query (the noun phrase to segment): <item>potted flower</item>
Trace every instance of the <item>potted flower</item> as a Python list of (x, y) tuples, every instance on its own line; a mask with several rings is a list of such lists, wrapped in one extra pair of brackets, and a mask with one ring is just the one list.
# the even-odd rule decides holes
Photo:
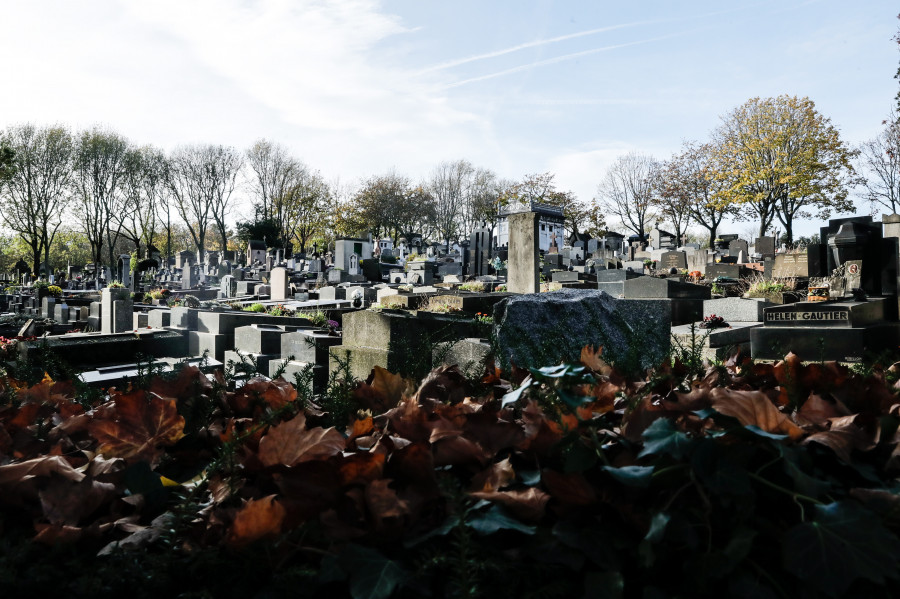
[(33, 283), (33, 288), (38, 301), (40, 301), (45, 297), (49, 296), (49, 288), (50, 286), (48, 282), (43, 280), (38, 280)]
[(340, 336), (340, 324), (336, 321), (329, 319), (325, 321), (324, 326), (329, 336)]

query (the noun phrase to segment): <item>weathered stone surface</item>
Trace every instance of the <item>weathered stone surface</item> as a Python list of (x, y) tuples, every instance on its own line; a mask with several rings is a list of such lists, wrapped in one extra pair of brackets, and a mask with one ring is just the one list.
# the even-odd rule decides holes
[(538, 222), (538, 216), (534, 211), (516, 214), (511, 214), (508, 219), (509, 235), (509, 251), (507, 287), (509, 292), (516, 293), (533, 293), (539, 290), (539, 268), (538, 245), (539, 241)]
[(542, 367), (557, 364), (562, 360), (577, 361), (585, 345), (604, 346), (604, 357), (627, 372), (635, 372), (660, 365), (670, 348), (671, 308), (670, 302), (665, 300), (619, 300), (601, 291), (565, 289), (555, 292), (512, 297), (498, 304), (493, 311), (497, 334), (498, 357), (503, 369), (508, 370), (511, 362), (520, 367)]
[(703, 304), (703, 313), (704, 317), (715, 315), (722, 317), (727, 323), (738, 322), (761, 322), (764, 317), (763, 309), (774, 305), (763, 298), (749, 298), (727, 297), (723, 298), (705, 300)]

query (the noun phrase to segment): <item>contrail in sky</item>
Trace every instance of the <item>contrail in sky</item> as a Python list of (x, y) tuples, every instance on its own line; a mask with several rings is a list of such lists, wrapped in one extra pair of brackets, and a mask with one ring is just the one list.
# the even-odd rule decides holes
[[(597, 28), (550, 38), (534, 40), (506, 48), (464, 58), (448, 61), (424, 69), (414, 74), (420, 75), (512, 53), (525, 49), (559, 42), (616, 30), (640, 26), (705, 18), (742, 11), (773, 3), (773, 0), (766, 0), (752, 5), (689, 16), (675, 18), (640, 21)], [(516, 72), (520, 70), (546, 63), (539, 62), (515, 68), (492, 75), (474, 78), (448, 86), (453, 87), (467, 83), (481, 80), (508, 73)], [(639, 42), (635, 42), (587, 51), (585, 53), (592, 53), (656, 40), (647, 40)], [(568, 58), (578, 56), (581, 52), (556, 59), (550, 59), (547, 64)], [(805, 0), (805, 2), (816, 2), (819, 0)]]
[(528, 48), (554, 43), (614, 30), (662, 22), (658, 20), (656, 21), (642, 21), (631, 23), (604, 27), (565, 35), (551, 38), (537, 40), (498, 50), (482, 54), (445, 62), (425, 69), (416, 73), (417, 75), (453, 67), (468, 63), (504, 55)]
[(530, 69), (536, 67), (552, 64), (584, 56), (621, 48), (649, 43), (681, 36), (694, 32), (683, 32), (648, 39), (601, 47), (559, 56), (534, 62), (489, 74), (467, 79), (442, 86), (442, 89), (457, 87), (471, 83), (485, 80)]

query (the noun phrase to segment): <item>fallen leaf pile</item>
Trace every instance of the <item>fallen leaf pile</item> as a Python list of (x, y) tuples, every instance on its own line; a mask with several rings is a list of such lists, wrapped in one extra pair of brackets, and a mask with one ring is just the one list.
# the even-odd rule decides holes
[[(836, 363), (803, 363), (794, 354), (773, 365), (734, 359), (697, 377), (669, 362), (642, 380), (628, 380), (602, 359), (602, 350), (586, 347), (580, 363), (516, 373), (514, 386), (492, 368), (481, 381), (468, 381), (456, 367), (436, 369), (418, 385), (378, 367), (353, 389), (354, 415), (339, 427), (329, 427), (321, 406), (301, 402), (291, 383), (255, 378), (236, 391), (188, 366), (171, 378), (156, 377), (145, 389), (110, 390), (101, 404), (81, 405), (72, 384), (45, 379), (33, 387), (3, 380), (4, 400), (0, 411), (0, 535), (28, 547), (74, 548), (82, 565), (140, 554), (145, 564), (156, 555), (212, 569), (200, 556), (215, 553), (218, 582), (165, 567), (167, 583), (197, 589), (218, 585), (220, 596), (243, 596), (247, 587), (276, 597), (289, 579), (312, 592), (351, 597), (524, 595), (593, 596), (869, 596), (897, 591), (900, 518), (899, 366), (859, 375)], [(255, 578), (239, 577), (228, 563), (255, 560)]]

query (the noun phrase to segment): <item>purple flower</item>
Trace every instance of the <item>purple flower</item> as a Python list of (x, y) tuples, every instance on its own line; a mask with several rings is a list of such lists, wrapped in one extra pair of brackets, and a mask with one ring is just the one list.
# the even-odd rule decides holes
[(335, 329), (339, 327), (339, 323), (337, 321), (331, 320), (327, 320), (325, 324), (326, 326), (327, 327), (331, 329)]

